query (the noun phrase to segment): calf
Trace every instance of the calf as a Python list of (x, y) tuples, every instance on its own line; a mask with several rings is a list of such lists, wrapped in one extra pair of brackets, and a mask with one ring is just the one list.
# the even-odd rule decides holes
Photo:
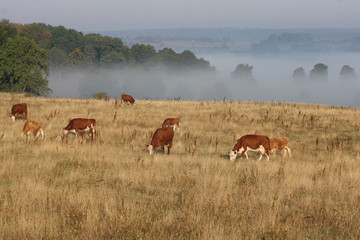
[(71, 120), (70, 120), (69, 124), (63, 129), (63, 134), (62, 138), (63, 140), (67, 136), (69, 132), (74, 133), (77, 137), (80, 133), (83, 138), (84, 133), (90, 134), (89, 135), (92, 143), (93, 141), (93, 137), (95, 133), (95, 129), (94, 128), (96, 124), (96, 120), (94, 119), (76, 118)]
[(272, 153), (276, 156), (276, 151), (279, 150), (283, 150), (284, 152), (283, 157), (285, 157), (287, 152), (288, 152), (290, 158), (291, 156), (290, 143), (290, 139), (287, 137), (284, 137), (280, 138), (272, 138), (270, 141), (270, 148)]
[(134, 104), (135, 100), (134, 99), (131, 95), (128, 95), (123, 93), (121, 96), (121, 100), (127, 103)]
[(44, 136), (43, 123), (41, 122), (31, 121), (27, 121), (24, 126), (23, 130), (23, 134), (27, 135), (26, 136), (26, 140), (28, 140), (28, 138), (32, 132), (34, 135), (34, 139), (36, 139), (40, 134), (42, 139), (44, 138)]
[(174, 133), (173, 129), (169, 127), (164, 127), (166, 128), (160, 128), (156, 130), (152, 138), (150, 145), (148, 145), (149, 154), (151, 154), (155, 151), (157, 147), (161, 146), (163, 150), (164, 153), (165, 151), (164, 149), (165, 145), (168, 147), (168, 154), (170, 154), (170, 150), (172, 146), (173, 136), (174, 138)]
[(260, 152), (260, 156), (259, 161), (261, 160), (263, 155), (266, 154), (267, 158), (268, 162), (269, 161), (270, 141), (270, 140), (267, 136), (255, 135), (244, 135), (237, 140), (237, 142), (232, 150), (229, 155), (231, 161), (235, 160), (238, 153), (242, 156), (245, 154), (247, 159), (248, 158), (247, 151), (251, 150), (252, 151), (258, 151)]
[(20, 114), (21, 114), (21, 118), (27, 120), (27, 105), (24, 103), (20, 104), (16, 104), (12, 106), (11, 112), (11, 116), (10, 116), (13, 122), (14, 120), (15, 122), (16, 117), (17, 119)]
[(173, 127), (174, 132), (175, 131), (177, 126), (178, 130), (180, 129), (179, 127), (180, 123), (180, 119), (178, 118), (168, 118), (166, 119), (165, 119), (162, 125), (163, 129), (165, 127)]

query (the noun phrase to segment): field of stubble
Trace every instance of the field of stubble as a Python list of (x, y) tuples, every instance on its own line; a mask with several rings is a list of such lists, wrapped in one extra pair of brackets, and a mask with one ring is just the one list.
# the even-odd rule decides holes
[[(360, 239), (360, 109), (294, 103), (165, 101), (138, 100), (133, 107), (117, 101), (39, 98), (0, 93), (0, 239)], [(233, 147), (237, 138), (249, 132), (274, 137), (289, 136), (292, 146), (292, 158), (283, 158), (280, 152), (268, 162), (264, 159), (258, 163), (258, 154), (250, 152), (249, 159), (238, 159), (234, 162), (230, 162), (227, 154)], [(149, 155), (145, 145), (149, 143), (153, 133), (167, 117), (181, 117), (181, 129), (175, 133), (171, 155), (160, 153)], [(26, 142), (24, 137), (20, 135), (25, 121), (19, 120), (12, 123), (9, 117), (12, 104), (28, 103), (29, 120), (39, 120), (44, 123), (45, 139)], [(72, 117), (96, 118), (98, 134), (93, 144), (70, 135), (67, 143), (61, 141), (61, 131)]]

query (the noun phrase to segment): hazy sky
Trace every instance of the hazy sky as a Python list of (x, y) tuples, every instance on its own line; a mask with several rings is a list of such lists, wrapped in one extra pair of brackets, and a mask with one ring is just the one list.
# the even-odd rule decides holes
[(0, 0), (0, 19), (7, 19), (15, 23), (29, 23), (40, 22), (56, 26), (60, 25), (80, 31), (93, 31), (116, 30), (161, 28), (196, 27), (235, 27), (242, 28), (246, 27), (267, 28), (303, 28), (334, 27), (359, 28), (360, 18), (360, 0), (101, 0)]

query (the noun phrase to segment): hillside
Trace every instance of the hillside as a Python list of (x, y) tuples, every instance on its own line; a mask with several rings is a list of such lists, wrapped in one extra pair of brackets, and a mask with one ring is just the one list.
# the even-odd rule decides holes
[[(352, 108), (275, 102), (175, 101), (137, 100), (134, 106), (119, 103), (116, 99), (103, 100), (42, 98), (0, 93), (0, 110), (2, 114), (0, 132), (0, 237), (5, 239), (212, 239), (355, 239), (360, 237), (360, 200), (359, 145), (360, 109)], [(238, 137), (250, 133), (262, 134), (271, 137), (288, 136), (291, 140), (293, 158), (282, 158), (280, 152), (268, 162), (264, 159), (258, 163), (258, 153), (249, 153), (249, 159), (238, 159), (234, 162), (229, 161), (228, 154)], [(149, 155), (145, 145), (149, 143), (153, 133), (167, 117), (181, 117), (180, 132), (176, 130), (171, 155), (160, 153)], [(12, 123), (9, 117), (11, 105), (24, 102), (28, 104), (29, 119), (44, 121), (46, 139), (26, 142), (20, 134), (25, 122), (21, 120)], [(82, 142), (70, 134), (67, 143), (61, 141), (61, 131), (72, 117), (96, 118), (98, 136), (92, 145), (87, 138)]]

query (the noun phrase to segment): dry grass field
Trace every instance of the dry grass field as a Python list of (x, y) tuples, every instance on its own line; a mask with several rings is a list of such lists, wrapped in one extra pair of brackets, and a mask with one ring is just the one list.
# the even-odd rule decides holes
[[(51, 99), (0, 93), (0, 239), (360, 239), (360, 109), (294, 103), (172, 101), (137, 100), (134, 106), (123, 104), (114, 99), (108, 100)], [(268, 162), (264, 159), (258, 163), (258, 153), (249, 153), (249, 159), (238, 159), (234, 162), (229, 161), (228, 153), (241, 135), (254, 133), (275, 137), (287, 136), (291, 139), (292, 158), (283, 158), (280, 152)], [(153, 133), (167, 117), (181, 117), (180, 132), (176, 130), (171, 155), (160, 153), (149, 155), (145, 145), (149, 144)], [(27, 141), (20, 134), (26, 121), (18, 120), (13, 123), (9, 117), (12, 104), (28, 103), (29, 120), (41, 120), (44, 124), (45, 140)], [(66, 143), (61, 141), (61, 132), (72, 117), (93, 118), (97, 120), (97, 135), (93, 144), (87, 138), (83, 141), (70, 134)]]

